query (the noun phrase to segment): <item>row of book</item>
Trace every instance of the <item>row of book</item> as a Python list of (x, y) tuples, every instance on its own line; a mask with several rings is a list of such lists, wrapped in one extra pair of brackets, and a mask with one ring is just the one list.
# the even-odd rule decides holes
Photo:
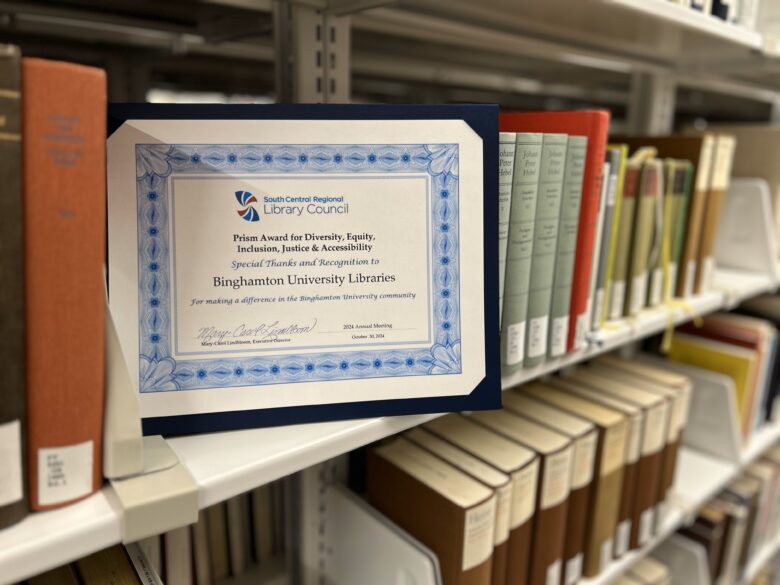
[[(129, 556), (120, 545), (110, 548), (75, 562), (29, 579), (26, 585), (120, 585), (162, 583), (166, 585), (207, 585), (248, 574), (284, 556), (286, 549), (285, 511), (286, 507), (283, 480), (278, 480), (200, 511), (198, 523), (139, 541), (137, 545), (142, 552), (142, 568), (137, 559), (133, 559), (132, 547)], [(138, 573), (147, 578), (138, 581)]]
[(747, 466), (743, 475), (730, 484), (726, 489), (701, 508), (692, 524), (681, 529), (680, 534), (703, 546), (711, 581), (714, 585), (737, 585), (749, 561), (765, 546), (776, 540), (780, 534), (780, 444), (770, 449), (757, 461)]
[(752, 30), (756, 28), (760, 13), (761, 0), (669, 0), (674, 3), (717, 18), (730, 23), (747, 28)]
[(609, 114), (605, 111), (576, 112), (506, 113), (500, 117), (499, 182), (499, 301), (501, 325), (501, 359), (505, 375), (586, 347), (589, 334), (604, 327), (611, 320), (637, 316), (641, 310), (712, 289), (716, 235), (736, 145), (732, 135), (708, 133), (665, 137), (615, 138), (615, 145), (608, 144)]
[(663, 523), (691, 393), (691, 380), (643, 358), (629, 360), (607, 355), (563, 377), (532, 383), (504, 393), (504, 410), (443, 416), (373, 449), (368, 453), (366, 491), (369, 503), (437, 554), (444, 585), (472, 584), (569, 585), (601, 573), (615, 559), (648, 543)]

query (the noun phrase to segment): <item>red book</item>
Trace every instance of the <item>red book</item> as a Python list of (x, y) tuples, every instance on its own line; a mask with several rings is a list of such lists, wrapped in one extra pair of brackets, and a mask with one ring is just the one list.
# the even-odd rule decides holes
[(503, 132), (528, 132), (561, 133), (584, 136), (588, 139), (575, 259), (572, 279), (572, 292), (567, 347), (567, 351), (583, 348), (587, 331), (588, 299), (594, 244), (603, 176), (603, 167), (607, 142), (610, 113), (604, 110), (584, 111), (536, 112), (509, 112), (500, 114), (499, 129)]
[(31, 508), (38, 510), (53, 508), (78, 500), (96, 491), (102, 483), (102, 425), (104, 394), (104, 300), (106, 84), (105, 72), (96, 68), (39, 59), (22, 59), (22, 118), (25, 279), (26, 355), (29, 487)]

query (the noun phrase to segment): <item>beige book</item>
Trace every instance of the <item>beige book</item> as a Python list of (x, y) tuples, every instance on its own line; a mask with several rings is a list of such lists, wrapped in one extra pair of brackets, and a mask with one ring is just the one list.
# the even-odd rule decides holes
[(149, 564), (159, 576), (162, 574), (162, 550), (161, 535), (155, 535), (153, 536), (142, 539), (137, 543), (140, 547)]
[(189, 526), (185, 526), (165, 533), (164, 538), (165, 564), (165, 577), (164, 581), (166, 585), (192, 585), (193, 577), (192, 560), (192, 546)]
[(209, 533), (209, 548), (211, 569), (213, 579), (216, 580), (228, 577), (230, 573), (226, 511), (224, 503), (219, 503), (206, 509), (207, 522)]
[[(83, 585), (138, 585), (140, 580), (131, 561), (122, 545), (115, 545), (76, 561), (76, 566)], [(166, 584), (176, 585), (182, 581), (166, 581)], [(188, 528), (183, 529), (188, 532)]]
[(273, 545), (272, 504), (270, 484), (267, 484), (254, 489), (251, 493), (252, 505), (252, 522), (254, 551), (255, 561), (260, 562), (271, 557), (273, 553)]
[(596, 458), (596, 473), (593, 480), (591, 500), (588, 511), (583, 572), (585, 577), (593, 577), (606, 569), (612, 559), (614, 543), (613, 538), (616, 529), (622, 486), (628, 424), (626, 417), (620, 413), (602, 406), (592, 401), (573, 395), (551, 385), (533, 384), (520, 389), (534, 397), (574, 415), (592, 422), (598, 429), (599, 434)]
[(571, 487), (567, 512), (564, 549), (563, 585), (574, 585), (581, 579), (584, 556), (584, 544), (588, 507), (590, 502), (592, 481), (594, 476), (596, 449), (598, 438), (598, 431), (592, 422), (571, 415), (562, 410), (549, 405), (517, 390), (503, 393), (503, 405), (505, 409), (528, 418), (570, 438), (573, 443), (573, 455)]
[(628, 571), (629, 575), (637, 579), (644, 585), (668, 585), (671, 581), (671, 575), (668, 567), (652, 557), (646, 556), (641, 559), (633, 566)]
[(752, 463), (745, 468), (745, 475), (759, 481), (761, 485), (758, 503), (758, 510), (750, 541), (750, 554), (754, 555), (767, 541), (776, 536), (768, 534), (768, 528), (770, 520), (775, 491), (775, 465), (765, 461), (758, 461)]
[(469, 417), (490, 429), (534, 451), (539, 455), (540, 469), (536, 503), (536, 512), (531, 547), (531, 559), (529, 577), (529, 585), (545, 585), (560, 582), (563, 572), (563, 553), (571, 478), (573, 449), (572, 442), (568, 437), (505, 410), (474, 412)]
[(619, 379), (611, 369), (595, 365), (589, 368), (579, 368), (572, 373), (571, 378), (617, 399), (625, 401), (641, 409), (644, 418), (637, 475), (637, 486), (632, 513), (631, 547), (640, 548), (649, 542), (655, 531), (658, 494), (661, 488), (661, 475), (665, 452), (671, 408), (671, 400), (663, 396), (638, 388), (629, 381)]
[(506, 581), (512, 496), (512, 484), (509, 476), (458, 447), (442, 439), (421, 427), (417, 427), (403, 435), (409, 440), (440, 458), (489, 488), (496, 494), (496, 513), (491, 581), (492, 585), (504, 585)]
[(212, 581), (209, 551), (209, 535), (207, 521), (205, 511), (201, 510), (198, 514), (198, 521), (192, 525), (192, 542), (195, 578), (193, 582), (197, 585), (210, 585)]
[(490, 585), (497, 499), (494, 491), (424, 449), (402, 437), (369, 451), (367, 465), (367, 498), (372, 505), (434, 552), (439, 561), (443, 585)]
[(535, 510), (539, 467), (539, 457), (531, 450), (503, 437), (460, 415), (452, 414), (434, 420), (424, 425), (425, 429), (484, 461), (512, 478), (512, 497), (510, 519), (510, 531), (508, 543), (507, 582), (524, 585), (528, 582), (532, 528)]
[(636, 358), (628, 359), (623, 359), (612, 354), (597, 358), (596, 362), (614, 367), (635, 377), (638, 383), (644, 380), (649, 380), (658, 384), (653, 386), (643, 385), (646, 389), (658, 392), (673, 399), (672, 415), (667, 442), (671, 447), (667, 449), (667, 455), (663, 470), (662, 493), (658, 495), (661, 500), (665, 499), (673, 484), (676, 464), (684, 430), (687, 423), (693, 390), (693, 382), (690, 377), (678, 373), (665, 368), (653, 358), (639, 354)]
[(237, 576), (243, 573), (248, 566), (250, 553), (250, 528), (249, 524), (250, 518), (248, 494), (241, 494), (226, 501), (230, 569), (231, 575)]
[(623, 480), (619, 498), (619, 508), (614, 538), (614, 557), (619, 558), (636, 546), (632, 544), (631, 535), (635, 528), (634, 516), (635, 502), (637, 496), (642, 434), (644, 425), (644, 412), (638, 407), (570, 379), (556, 379), (551, 382), (561, 389), (620, 413), (627, 418), (627, 425), (626, 446), (624, 454)]

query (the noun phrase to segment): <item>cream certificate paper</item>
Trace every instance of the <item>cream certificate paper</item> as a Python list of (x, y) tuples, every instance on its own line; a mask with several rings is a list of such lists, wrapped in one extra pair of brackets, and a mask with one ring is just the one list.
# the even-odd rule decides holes
[(465, 122), (456, 120), (327, 121), (323, 120), (128, 120), (108, 140), (110, 309), (118, 330), (125, 360), (140, 393), (142, 418), (305, 405), (468, 394), (485, 375), (483, 287), (483, 177), (481, 140)]

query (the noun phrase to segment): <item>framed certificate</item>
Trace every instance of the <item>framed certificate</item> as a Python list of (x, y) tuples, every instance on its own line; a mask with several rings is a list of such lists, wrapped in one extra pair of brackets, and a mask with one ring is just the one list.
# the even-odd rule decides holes
[(493, 408), (500, 407), (497, 314), (497, 109), (492, 106), (200, 106), (118, 105), (109, 109), (108, 184), (110, 307), (126, 362), (139, 393), (145, 434), (177, 434), (347, 418)]

